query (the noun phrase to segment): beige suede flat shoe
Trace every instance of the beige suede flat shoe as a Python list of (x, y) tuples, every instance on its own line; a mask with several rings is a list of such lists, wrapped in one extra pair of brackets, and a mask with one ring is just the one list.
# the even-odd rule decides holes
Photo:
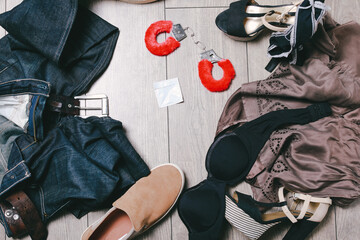
[(102, 217), (86, 229), (80, 240), (124, 240), (131, 239), (137, 236), (147, 230), (161, 220), (172, 208), (175, 204), (183, 188), (185, 179), (182, 171), (175, 164), (163, 164), (152, 169), (149, 175), (140, 179), (121, 197), (113, 203), (113, 207)]

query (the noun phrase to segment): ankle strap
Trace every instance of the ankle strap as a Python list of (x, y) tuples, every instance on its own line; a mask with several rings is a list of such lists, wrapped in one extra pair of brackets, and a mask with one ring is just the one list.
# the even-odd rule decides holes
[(274, 16), (272, 15), (277, 14), (276, 20), (279, 22), (281, 22), (282, 21), (278, 19), (283, 15), (281, 14), (283, 13), (272, 10), (273, 11), (270, 11), (261, 17), (262, 22), (265, 27), (273, 31), (277, 32), (281, 32), (287, 29), (289, 27), (281, 27), (275, 26), (271, 24), (270, 23), (269, 17)]
[[(292, 223), (296, 223), (297, 221), (298, 220), (303, 219), (305, 215), (306, 214), (310, 203), (317, 203), (324, 204), (328, 205), (328, 206), (332, 204), (332, 200), (328, 197), (325, 198), (313, 197), (311, 195), (298, 193), (294, 193), (294, 197), (295, 199), (299, 199), (304, 201), (304, 203), (297, 218), (295, 218), (288, 208), (287, 204), (281, 207), (284, 213), (289, 219)], [(284, 186), (279, 189), (278, 195), (280, 203), (281, 202), (286, 201), (284, 195)]]
[[(284, 213), (289, 219), (292, 223), (296, 223), (297, 221), (297, 219), (293, 216), (288, 207), (286, 203), (283, 207), (282, 205), (282, 210)], [(284, 187), (281, 187), (278, 192), (279, 201), (282, 202), (286, 202), (284, 195)]]
[(330, 205), (332, 204), (332, 200), (329, 197), (325, 198), (312, 197), (311, 195), (303, 194), (299, 193), (295, 193), (294, 196), (295, 199), (299, 199), (304, 200), (304, 203), (302, 207), (299, 216), (298, 215), (297, 219), (303, 219), (308, 209), (310, 202), (317, 203), (321, 203)]
[(332, 204), (332, 200), (328, 197), (324, 198), (317, 197), (313, 197), (310, 195), (298, 193), (294, 193), (294, 197), (299, 199), (304, 200), (309, 197), (311, 198), (310, 202), (321, 203), (330, 204), (330, 205)]
[(273, 14), (277, 14), (276, 18), (277, 22), (281, 23), (289, 17), (290, 17), (290, 14), (289, 14), (291, 10), (299, 6), (303, 1), (304, 0), (300, 0), (298, 1), (292, 2), (293, 6), (286, 12), (282, 12), (274, 11), (275, 10), (270, 11), (263, 16), (261, 18), (263, 25), (267, 28), (273, 31), (280, 32), (285, 30), (289, 27), (281, 27), (275, 26), (271, 24), (270, 23), (269, 17), (273, 15)]

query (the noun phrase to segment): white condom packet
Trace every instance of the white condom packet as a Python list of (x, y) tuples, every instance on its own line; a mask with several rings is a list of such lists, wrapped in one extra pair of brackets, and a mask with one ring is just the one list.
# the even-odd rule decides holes
[(165, 80), (153, 83), (154, 90), (156, 95), (157, 101), (160, 108), (165, 107), (176, 104), (182, 102), (183, 102), (183, 98), (180, 87), (179, 83), (178, 78), (172, 78), (174, 79)]

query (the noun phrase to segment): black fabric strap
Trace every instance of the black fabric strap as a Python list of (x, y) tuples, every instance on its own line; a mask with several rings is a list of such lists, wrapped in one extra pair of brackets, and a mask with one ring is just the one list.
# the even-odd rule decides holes
[(283, 59), (281, 58), (272, 58), (266, 66), (265, 68), (268, 72), (272, 72), (278, 65)]

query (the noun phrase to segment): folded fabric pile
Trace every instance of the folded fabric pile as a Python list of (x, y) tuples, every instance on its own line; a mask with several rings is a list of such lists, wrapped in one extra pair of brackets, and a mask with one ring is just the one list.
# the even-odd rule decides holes
[[(289, 240), (304, 240), (324, 218), (331, 204), (345, 207), (360, 196), (360, 155), (357, 149), (359, 145), (360, 101), (358, 94), (360, 83), (360, 60), (359, 56), (360, 36), (360, 25), (354, 22), (341, 25), (335, 22), (326, 11), (323, 1), (304, 0), (302, 3), (276, 6), (265, 6), (249, 0), (241, 0), (230, 4), (230, 8), (219, 14), (215, 22), (220, 30), (235, 40), (248, 41), (256, 37), (265, 27), (278, 32), (274, 33), (270, 39), (269, 53), (273, 57), (281, 60), (277, 69), (267, 79), (243, 84), (229, 99), (219, 120), (215, 139), (208, 151), (206, 159), (207, 179), (186, 191), (180, 199), (178, 213), (189, 231), (189, 240), (221, 239), (222, 221), (225, 217), (230, 224), (250, 238), (257, 239), (269, 228), (285, 220), (293, 223), (290, 229), (282, 239)], [(251, 185), (255, 197), (238, 192), (231, 194), (227, 193), (226, 186), (231, 186), (244, 180)], [(295, 116), (292, 111), (302, 111), (308, 108), (311, 120), (303, 122), (303, 116)], [(297, 119), (292, 122), (291, 115)]]
[(248, 182), (253, 186), (254, 195), (257, 200), (268, 201), (277, 200), (277, 189), (282, 185), (294, 191), (300, 191), (320, 197), (331, 196), (336, 205), (343, 206), (347, 205), (359, 197), (359, 164), (360, 156), (357, 150), (360, 112), (360, 99), (357, 93), (360, 89), (359, 72), (360, 59), (356, 50), (360, 44), (360, 24), (352, 22), (340, 26), (327, 14), (322, 25), (320, 25), (312, 40), (306, 47), (309, 56), (304, 62), (303, 66), (292, 65), (286, 62), (282, 62), (278, 69), (267, 79), (245, 84), (232, 95), (226, 105), (218, 123), (217, 134), (241, 123), (249, 121), (274, 110), (300, 108), (315, 102), (329, 102), (333, 112), (332, 116), (303, 126), (293, 125), (273, 132), (258, 157), (247, 178)]

